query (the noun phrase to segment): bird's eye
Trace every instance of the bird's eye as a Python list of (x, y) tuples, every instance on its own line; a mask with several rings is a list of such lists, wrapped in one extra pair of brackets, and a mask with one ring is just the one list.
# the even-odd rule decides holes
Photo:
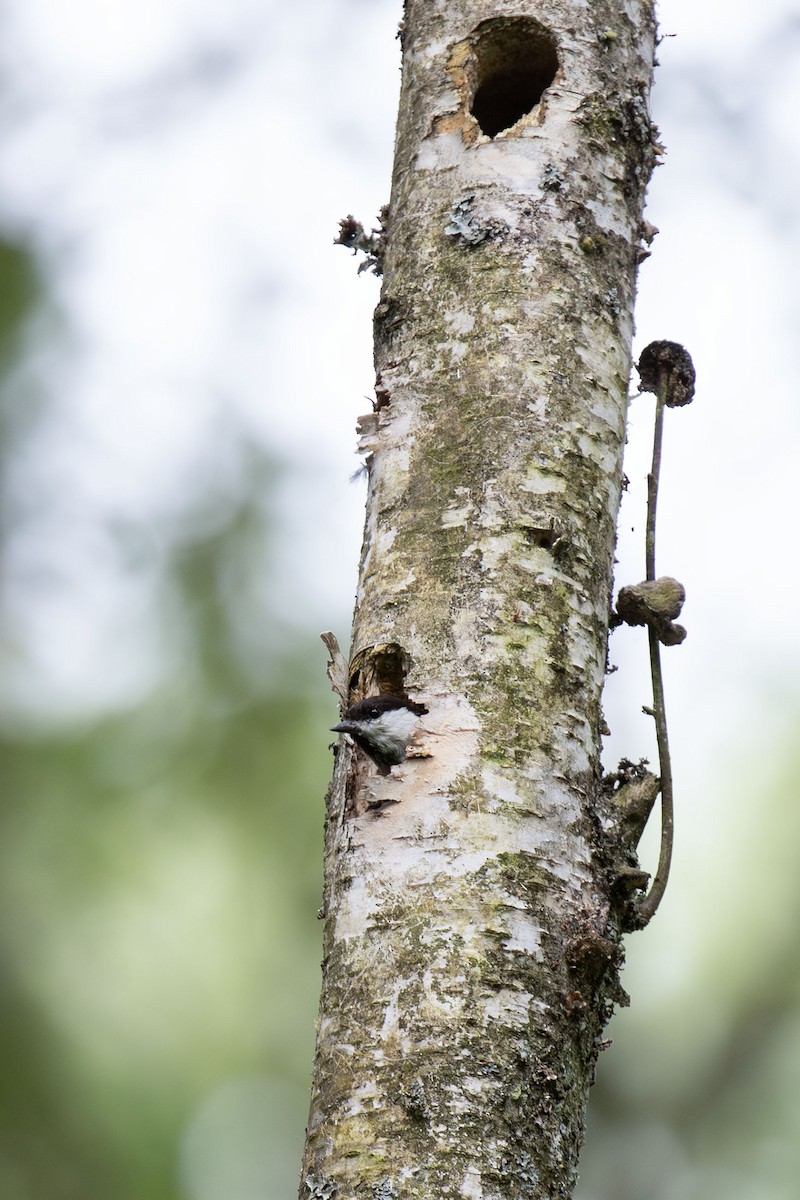
[(369, 714), (371, 718), (377, 718), (380, 714), (380, 710), (377, 708), (371, 708)]

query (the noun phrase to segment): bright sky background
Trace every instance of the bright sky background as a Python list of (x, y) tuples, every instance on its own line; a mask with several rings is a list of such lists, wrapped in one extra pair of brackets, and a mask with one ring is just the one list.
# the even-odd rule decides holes
[[(190, 506), (207, 523), (241, 466), (237, 445), (243, 432), (290, 462), (279, 496), (283, 529), (271, 598), (286, 625), (306, 636), (334, 626), (346, 643), (363, 518), (363, 487), (352, 483), (355, 420), (372, 389), (371, 318), (379, 284), (332, 242), (339, 218), (352, 211), (368, 226), (388, 197), (399, 74), (398, 0), (7, 0), (0, 10), (0, 69), (5, 87), (0, 127), (0, 219), (8, 235), (31, 237), (50, 273), (50, 305), (37, 319), (49, 336), (13, 383), (20, 404), (30, 404), (30, 423), (11, 472), (18, 505), (6, 563), (5, 609), (16, 638), (0, 695), (8, 718), (59, 722), (132, 701), (156, 676), (160, 642), (151, 580), (119, 553), (113, 529), (149, 526), (154, 538)], [(679, 815), (676, 877), (660, 929), (679, 938), (694, 926), (698, 888), (714, 894), (706, 922), (763, 919), (736, 890), (736, 874), (761, 844), (751, 830), (758, 797), (739, 790), (795, 733), (799, 708), (797, 500), (800, 438), (797, 374), (800, 158), (800, 4), (781, 0), (732, 7), (725, 0), (664, 0), (659, 11), (664, 39), (652, 106), (669, 153), (650, 186), (647, 216), (661, 231), (640, 274), (636, 353), (653, 338), (684, 342), (698, 367), (697, 400), (691, 408), (668, 414), (659, 536), (659, 568), (686, 583), (688, 642), (665, 655)], [(620, 668), (608, 692), (607, 713), (615, 735), (609, 758), (653, 753), (649, 726), (638, 710), (648, 697), (643, 646), (622, 633), (611, 647)], [(647, 469), (652, 399), (633, 401), (628, 473), (634, 483), (621, 520), (619, 584), (642, 577), (643, 477)], [(666, 959), (655, 939), (640, 944), (642, 987), (667, 998), (703, 969), (705, 942)], [(211, 499), (197, 507), (203, 479)]]

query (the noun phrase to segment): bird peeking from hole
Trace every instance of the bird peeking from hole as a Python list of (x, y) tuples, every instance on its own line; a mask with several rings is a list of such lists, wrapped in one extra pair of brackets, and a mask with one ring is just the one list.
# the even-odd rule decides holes
[(389, 776), (392, 767), (405, 761), (407, 748), (415, 731), (419, 717), (428, 711), (425, 706), (410, 700), (389, 695), (379, 695), (365, 698), (351, 705), (346, 711), (341, 721), (332, 727), (332, 731), (348, 734), (359, 747), (375, 764), (381, 776)]

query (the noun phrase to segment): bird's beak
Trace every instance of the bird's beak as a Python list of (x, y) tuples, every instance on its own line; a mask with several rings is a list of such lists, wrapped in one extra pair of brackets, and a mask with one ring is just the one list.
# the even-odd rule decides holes
[(351, 732), (353, 728), (353, 723), (348, 721), (342, 721), (330, 728), (330, 731), (339, 732)]

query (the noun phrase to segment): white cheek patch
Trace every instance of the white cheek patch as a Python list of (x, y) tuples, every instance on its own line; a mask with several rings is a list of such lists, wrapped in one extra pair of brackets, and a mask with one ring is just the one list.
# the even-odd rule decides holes
[(387, 736), (391, 739), (407, 743), (418, 721), (418, 716), (406, 708), (399, 708), (386, 713), (373, 723), (373, 727), (379, 728), (382, 735)]

